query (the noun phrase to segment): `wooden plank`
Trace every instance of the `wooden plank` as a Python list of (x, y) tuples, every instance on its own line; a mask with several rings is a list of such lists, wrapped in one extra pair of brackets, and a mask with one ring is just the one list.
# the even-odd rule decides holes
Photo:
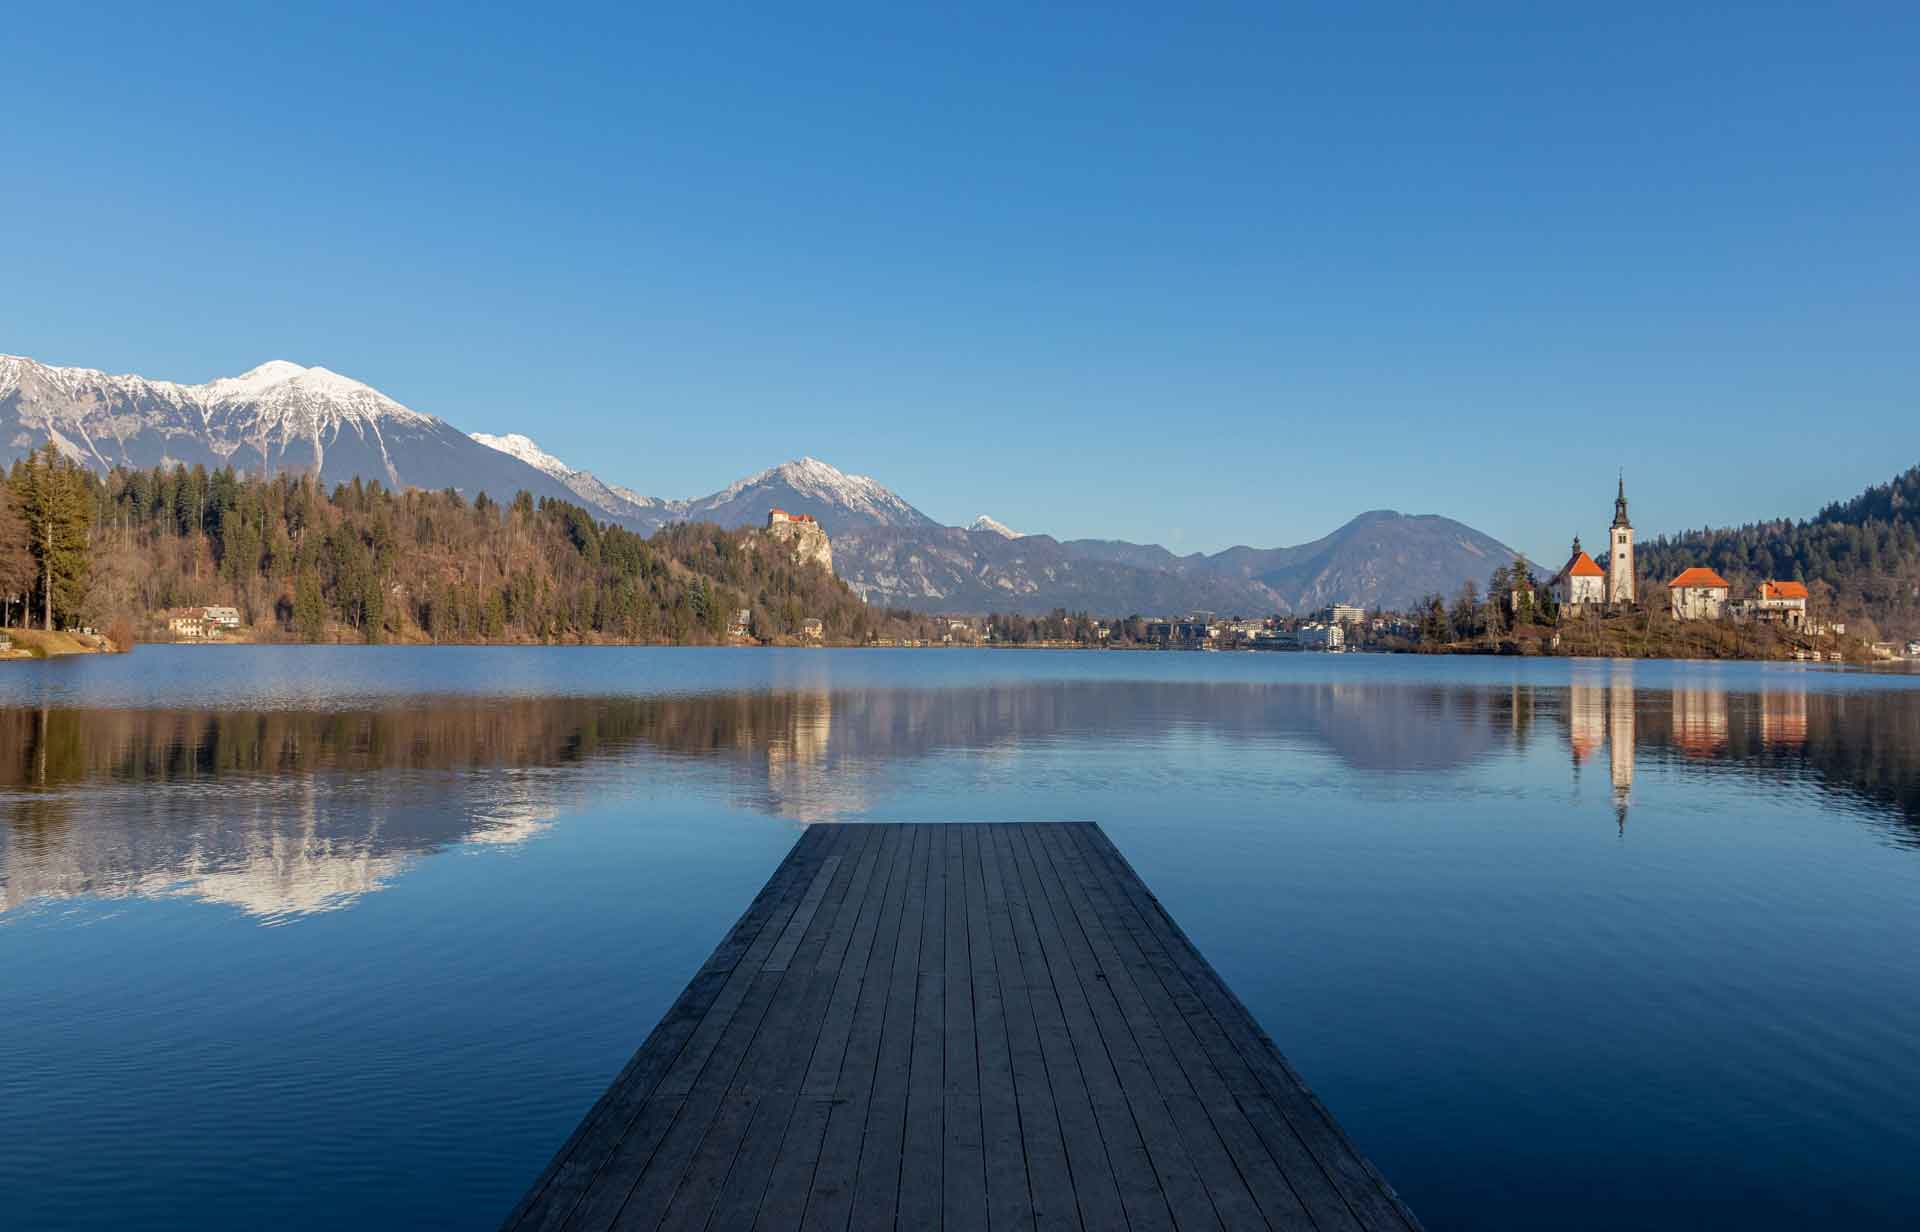
[[(1111, 841), (1097, 826), (1082, 826), (1076, 832), (1106, 861), (1116, 884), (1125, 887), (1140, 914), (1245, 1065), (1260, 1084), (1262, 1094), (1311, 1154), (1361, 1227), (1418, 1229), (1418, 1221), (1374, 1167), (1364, 1158), (1278, 1050), (1270, 1038), (1151, 893)], [(1257, 1125), (1264, 1108), (1261, 1098), (1241, 1098), (1242, 1106)]]
[(943, 827), (947, 898), (944, 979), (945, 1004), (943, 1101), (942, 1222), (946, 1228), (984, 1228), (988, 1226), (983, 1117), (973, 964), (969, 884), (964, 836), (971, 826), (953, 825)]
[[(1097, 995), (1111, 1000), (1115, 1012), (1123, 1020), (1152, 1090), (1128, 1092), (1144, 1125), (1150, 1115), (1141, 1105), (1156, 1105), (1183, 1146), (1195, 1176), (1221, 1226), (1231, 1229), (1264, 1229), (1269, 1221), (1242, 1175), (1240, 1167), (1198, 1096), (1192, 1078), (1170, 1048), (1161, 1022), (1141, 992), (1089, 891), (1085, 858), (1059, 826), (1038, 827), (1031, 835), (1048, 859), (1097, 971)], [(1170, 1186), (1167, 1193), (1178, 1224), (1189, 1223), (1179, 1194)], [(1203, 1084), (1212, 1067), (1198, 1057)]]
[(834, 1093), (846, 1055), (861, 991), (868, 985), (869, 966), (885, 907), (895, 889), (895, 858), (903, 836), (898, 826), (882, 826), (864, 861), (871, 864), (860, 909), (850, 930), (838, 926), (816, 969), (836, 971), (835, 987), (775, 1162), (753, 1222), (754, 1227), (787, 1229), (801, 1226), (835, 1104)]
[(1346, 1232), (1361, 1226), (1308, 1146), (1264, 1096), (1257, 1078), (1197, 989), (1213, 976), (1210, 967), (1186, 961), (1184, 950), (1151, 922), (1158, 904), (1129, 870), (1119, 870), (1105, 860), (1105, 851), (1096, 847), (1114, 886), (1132, 908), (1137, 937), (1152, 967), (1207, 1057), (1317, 1229)]
[(927, 884), (919, 958), (911, 1061), (909, 1069), (907, 1110), (899, 1182), (898, 1224), (906, 1228), (930, 1228), (940, 1226), (944, 1153), (944, 1115), (945, 971), (947, 883), (944, 841), (946, 826), (929, 826), (928, 831)]
[[(993, 1232), (1034, 1227), (1035, 1223), (1023, 1149), (1019, 1106), (986, 889), (980, 826), (957, 826), (966, 906), (969, 996), (973, 1007), (973, 1033), (976, 1046), (976, 1081), (981, 1127), (981, 1171), (984, 1183), (984, 1204), (973, 1226), (985, 1226)], [(949, 1175), (955, 1165), (949, 1157)]]
[(1414, 1220), (1097, 826), (1059, 824), (971, 826), (844, 825), (811, 827), (509, 1218), (509, 1226), (581, 1229), (818, 1228), (1154, 1229), (1278, 1228), (1301, 1232), (1413, 1232)]
[(915, 1011), (919, 982), (920, 949), (927, 897), (927, 867), (931, 836), (929, 826), (915, 826), (908, 861), (907, 892), (888, 987), (885, 1017), (853, 1191), (853, 1202), (847, 1226), (854, 1229), (892, 1229), (896, 1223), (908, 1102), (908, 1078), (913, 1054)]
[(812, 1229), (841, 1229), (849, 1223), (872, 1097), (877, 1078), (886, 1014), (891, 998), (892, 979), (902, 935), (905, 902), (911, 878), (912, 829), (896, 826), (888, 870), (889, 882), (876, 927), (866, 976), (859, 991), (841, 1066), (823, 1093), (809, 1081), (809, 1095), (829, 1099), (829, 1111), (800, 1226)]
[(1218, 1221), (1164, 1109), (1152, 1101), (1151, 1083), (1128, 1034), (1109, 1001), (1101, 997), (1093, 961), (1064, 925), (1054, 900), (1058, 888), (1038, 848), (1037, 827), (1023, 826), (1015, 835), (1039, 935), (1088, 1086), (1131, 1229), (1170, 1229), (1177, 1226), (1171, 1209), (1175, 1202), (1193, 1225), (1218, 1227)]
[[(820, 912), (824, 925), (810, 933), (791, 958), (790, 976), (782, 991), (791, 993), (798, 978), (797, 1007), (784, 1021), (763, 1023), (761, 1034), (765, 1049), (745, 1091), (735, 1090), (758, 1101), (715, 1198), (700, 1221), (687, 1223), (688, 1227), (748, 1228), (755, 1222), (798, 1101), (807, 1066), (824, 1027), (826, 1010), (842, 974), (838, 965), (826, 966), (827, 952), (844, 933), (840, 922), (857, 920), (869, 892), (880, 842), (872, 827), (857, 827), (850, 841), (857, 855), (850, 855), (846, 866), (853, 869), (849, 885), (832, 896), (833, 916)], [(715, 1142), (711, 1133), (702, 1151), (724, 1150), (724, 1139)], [(701, 1210), (697, 1201), (688, 1210)]]
[[(653, 1227), (668, 1211), (672, 1198), (701, 1161), (698, 1149), (725, 1109), (728, 1092), (748, 1056), (787, 973), (765, 969), (774, 946), (761, 955), (750, 951), (746, 959), (752, 978), (739, 1009), (719, 1035), (704, 1065), (670, 1071), (658, 1094), (643, 1107), (638, 1126), (643, 1132), (630, 1136), (607, 1165), (567, 1226), (574, 1228)], [(834, 880), (845, 835), (834, 831), (820, 840), (824, 855), (801, 902), (813, 899), (817, 885)]]
[(630, 1129), (643, 1104), (695, 1034), (698, 1027), (716, 1014), (730, 1015), (750, 977), (735, 978), (742, 959), (755, 946), (782, 928), (821, 859), (821, 840), (808, 832), (801, 836), (759, 894), (575, 1130), (502, 1225), (509, 1229), (546, 1230), (561, 1227)]
[[(1049, 835), (1069, 869), (1077, 873), (1079, 887), (1098, 922), (1098, 935), (1104, 938), (1103, 960), (1118, 996), (1135, 1019), (1144, 1011), (1159, 1025), (1157, 1044), (1151, 1032), (1137, 1032), (1159, 1085), (1190, 1143), (1205, 1142), (1195, 1117), (1204, 1115), (1267, 1226), (1283, 1229), (1312, 1229), (1314, 1224), (1200, 1044), (1176, 1002), (1142, 952), (1136, 930), (1145, 927), (1129, 908), (1121, 905), (1109, 871), (1096, 864), (1067, 827), (1053, 827)], [(1196, 1157), (1226, 1224), (1239, 1227), (1246, 1215), (1236, 1197), (1220, 1198), (1224, 1189), (1231, 1195), (1232, 1185), (1204, 1146), (1196, 1146)], [(1177, 1094), (1182, 1077), (1191, 1096)], [(1178, 1068), (1180, 1079), (1167, 1068)]]
[[(1092, 1232), (1127, 1226), (1127, 1217), (1101, 1128), (1100, 1119), (1084, 1076), (1051, 969), (1042, 950), (1027, 887), (1013, 840), (1016, 827), (996, 827), (993, 836), (998, 861), (1004, 872), (1007, 905), (1020, 958), (1021, 972), (1054, 1100), (1080, 1225)], [(1036, 1184), (1036, 1205), (1043, 1199)], [(1037, 1176), (1030, 1161), (1030, 1179)]]
[(1007, 1034), (1008, 1060), (1013, 1084), (1024, 1158), (1028, 1199), (1035, 1227), (1046, 1232), (1081, 1227), (1074, 1175), (1071, 1169), (1013, 925), (1013, 912), (1003, 879), (996, 828), (982, 827), (978, 842), (982, 885)]

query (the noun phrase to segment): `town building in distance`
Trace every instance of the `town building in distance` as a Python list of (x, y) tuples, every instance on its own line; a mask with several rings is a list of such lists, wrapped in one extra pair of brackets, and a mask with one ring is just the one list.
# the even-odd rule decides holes
[(1576, 534), (1568, 562), (1550, 583), (1555, 600), (1562, 608), (1576, 612), (1599, 607), (1606, 602), (1606, 573), (1582, 547), (1580, 539)]
[(1671, 615), (1677, 620), (1716, 620), (1725, 614), (1731, 587), (1728, 581), (1712, 569), (1701, 567), (1692, 567), (1683, 571), (1668, 583)]
[(1797, 581), (1764, 581), (1759, 584), (1756, 598), (1731, 603), (1731, 609), (1735, 618), (1778, 623), (1793, 631), (1804, 631), (1808, 625), (1809, 592), (1805, 583)]

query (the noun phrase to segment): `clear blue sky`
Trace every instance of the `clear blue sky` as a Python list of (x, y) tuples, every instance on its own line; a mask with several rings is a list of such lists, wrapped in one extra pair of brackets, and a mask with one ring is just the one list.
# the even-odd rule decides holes
[(332, 367), (469, 430), (524, 431), (572, 463), (654, 494), (692, 496), (801, 453), (877, 477), (943, 521), (989, 512), (1020, 528), (1159, 541), (1184, 549), (1301, 542), (1370, 507), (1449, 513), (1534, 552), (1600, 536), (1621, 464), (1642, 532), (1811, 511), (1920, 460), (1920, 5), (1846, 6), (1478, 5), (821, 6), (520, 7), (20, 6), (6, 18), (1, 352), (188, 381), (235, 373), (273, 356)]

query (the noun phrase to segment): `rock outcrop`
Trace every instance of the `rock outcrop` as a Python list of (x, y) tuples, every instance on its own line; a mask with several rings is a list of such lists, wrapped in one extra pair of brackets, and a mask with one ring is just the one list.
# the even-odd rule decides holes
[(831, 544), (826, 533), (817, 520), (804, 514), (789, 514), (782, 510), (776, 509), (770, 512), (764, 534), (769, 538), (788, 547), (794, 564), (816, 563), (831, 573), (834, 569)]

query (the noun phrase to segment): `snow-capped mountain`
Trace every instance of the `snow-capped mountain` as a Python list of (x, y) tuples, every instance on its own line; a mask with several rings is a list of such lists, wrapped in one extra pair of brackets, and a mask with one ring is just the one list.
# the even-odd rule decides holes
[(516, 433), (500, 435), (472, 433), (472, 439), (490, 448), (512, 456), (559, 481), (590, 507), (618, 520), (649, 525), (663, 524), (673, 516), (673, 503), (643, 495), (629, 488), (606, 483), (590, 472), (574, 468), (542, 449), (529, 437)]
[(247, 472), (305, 471), (327, 482), (345, 482), (357, 476), (397, 486), (485, 491), (507, 498), (523, 488), (537, 495), (573, 499), (570, 489), (524, 462), (478, 444), (444, 421), (412, 409), (362, 383), (329, 370), (276, 359), (237, 376), (192, 385), (41, 363), (21, 357), (0, 355), (0, 457), (19, 457), (51, 439), (68, 457), (97, 469), (183, 464), (234, 468)]
[(1024, 532), (1017, 531), (986, 514), (981, 514), (967, 526), (967, 530), (975, 532), (986, 532), (998, 535), (1007, 539), (1016, 539), (1026, 537)]
[(1025, 535), (984, 514), (965, 529), (942, 526), (877, 481), (806, 456), (760, 472), (705, 497), (673, 500), (646, 496), (566, 464), (523, 434), (468, 434), (336, 372), (275, 359), (236, 377), (186, 385), (0, 355), (0, 461), (23, 455), (50, 439), (72, 459), (94, 467), (196, 464), (254, 472), (309, 471), (330, 484), (360, 478), (401, 486), (488, 493), (504, 502), (520, 491), (585, 505), (596, 514), (647, 534), (671, 521), (712, 521), (727, 527), (764, 524), (771, 508), (813, 516), (830, 537), (838, 575), (869, 601), (941, 611), (1008, 610), (1043, 612), (1062, 606), (1102, 613), (1174, 613), (1191, 606), (1251, 615), (1342, 602), (1405, 608), (1427, 593), (1450, 594), (1513, 556), (1504, 545), (1450, 519), (1379, 511), (1362, 515), (1319, 541), (1297, 546), (1178, 556), (1157, 545)]
[(474, 433), (473, 440), (519, 459), (568, 487), (581, 500), (606, 515), (649, 530), (672, 521), (711, 521), (727, 527), (764, 524), (771, 508), (812, 515), (830, 535), (853, 528), (934, 527), (938, 524), (869, 476), (850, 475), (818, 459), (800, 458), (760, 472), (707, 496), (690, 499), (649, 498), (633, 490), (611, 484), (548, 453), (525, 435)]
[(891, 527), (895, 528), (936, 527), (938, 523), (868, 476), (849, 475), (818, 459), (802, 457), (740, 480), (720, 492), (679, 505), (674, 515), (679, 520), (713, 521), (725, 526), (763, 523), (770, 508), (813, 515), (830, 536), (852, 528)]

